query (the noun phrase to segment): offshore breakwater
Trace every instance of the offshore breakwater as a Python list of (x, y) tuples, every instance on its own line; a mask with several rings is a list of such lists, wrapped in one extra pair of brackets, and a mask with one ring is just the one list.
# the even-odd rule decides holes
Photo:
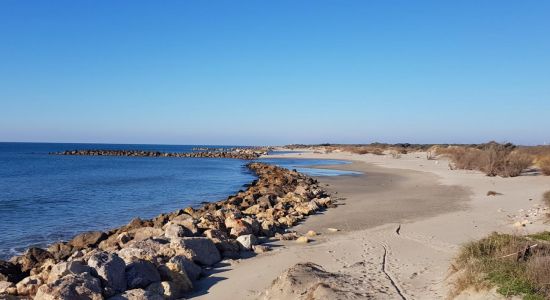
[(22, 255), (13, 257), (9, 262), (0, 262), (0, 292), (11, 297), (23, 297), (41, 299), (127, 299), (135, 297), (142, 299), (178, 299), (193, 288), (193, 281), (201, 277), (202, 268), (212, 266), (223, 258), (238, 258), (250, 251), (263, 252), (270, 249), (259, 242), (266, 238), (297, 239), (297, 234), (285, 230), (318, 210), (334, 205), (331, 198), (314, 179), (294, 171), (260, 163), (252, 163), (247, 166), (259, 177), (245, 190), (222, 201), (206, 204), (199, 209), (187, 208), (166, 214), (162, 214), (150, 220), (135, 219), (125, 226), (105, 232), (96, 231), (80, 234), (70, 241), (53, 244), (48, 249), (30, 248)]
[[(141, 157), (166, 157), (189, 158), (227, 158), (249, 160), (257, 159), (263, 155), (267, 155), (270, 149), (268, 148), (232, 148), (230, 149), (217, 149), (208, 151), (194, 152), (188, 152), (184, 153), (180, 152), (166, 152), (154, 151), (132, 150), (93, 149), (73, 150), (68, 150), (60, 152), (54, 152), (49, 154), (60, 155), (87, 156), (118, 156)], [(209, 148), (200, 148), (204, 150)]]

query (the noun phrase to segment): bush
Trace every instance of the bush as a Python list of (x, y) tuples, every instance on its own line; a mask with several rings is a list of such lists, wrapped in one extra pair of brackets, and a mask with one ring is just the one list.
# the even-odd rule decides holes
[[(522, 295), (526, 299), (547, 299), (550, 295), (548, 284), (550, 280), (550, 245), (547, 241), (547, 232), (536, 235), (522, 236), (494, 233), (486, 238), (466, 244), (461, 250), (453, 265), (455, 272), (458, 272), (454, 284), (451, 296), (455, 296), (464, 290), (473, 287), (477, 289), (496, 286), (499, 293), (505, 296)], [(528, 246), (530, 250), (528, 255), (523, 255)], [(531, 247), (536, 244), (536, 247)]]
[(504, 164), (500, 173), (496, 174), (505, 177), (515, 177), (521, 175), (522, 171), (528, 168), (532, 165), (533, 160), (530, 155), (524, 154), (517, 152), (513, 152), (505, 158)]
[(542, 158), (538, 161), (538, 165), (540, 169), (542, 174), (549, 176), (550, 174), (550, 156), (547, 156)]
[(509, 144), (504, 144), (490, 143), (478, 148), (464, 147), (451, 147), (443, 149), (438, 149), (438, 153), (449, 157), (456, 169), (477, 170), (484, 172), (487, 176), (493, 176), (512, 177), (519, 176), (522, 172), (532, 164), (532, 157), (528, 154), (515, 151), (513, 146)]

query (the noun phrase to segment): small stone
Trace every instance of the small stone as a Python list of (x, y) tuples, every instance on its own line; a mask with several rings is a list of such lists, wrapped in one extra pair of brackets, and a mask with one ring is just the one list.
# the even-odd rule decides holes
[(253, 245), (252, 248), (253, 251), (258, 254), (264, 253), (269, 251), (272, 249), (268, 246), (262, 245)]
[(333, 228), (327, 228), (327, 231), (332, 233), (340, 231), (338, 230), (340, 229)]
[(296, 240), (297, 243), (309, 243), (310, 240), (309, 239), (307, 236), (302, 236), (297, 239)]
[(317, 233), (315, 231), (311, 230), (309, 230), (306, 234), (306, 236), (311, 237), (317, 236)]

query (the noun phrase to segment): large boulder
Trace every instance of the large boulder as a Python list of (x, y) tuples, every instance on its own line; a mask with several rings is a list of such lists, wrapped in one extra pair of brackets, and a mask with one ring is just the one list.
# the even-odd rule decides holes
[(16, 287), (18, 295), (23, 296), (33, 296), (37, 291), (39, 287), (43, 284), (43, 280), (39, 276), (35, 275), (33, 275), (23, 279), (16, 284)]
[(188, 237), (184, 238), (173, 239), (171, 242), (171, 247), (179, 251), (186, 256), (195, 262), (200, 264), (209, 266), (214, 264), (220, 261), (221, 257), (219, 252), (214, 243), (209, 239), (205, 237)]
[(40, 286), (38, 289), (35, 299), (46, 300), (58, 300), (62, 299), (81, 300), (103, 300), (101, 285), (98, 279), (86, 273), (80, 274), (70, 274), (59, 279), (51, 283)]
[(11, 294), (12, 292), (16, 292), (16, 288), (14, 284), (14, 283), (7, 281), (0, 281), (0, 296), (7, 294)]
[(139, 260), (131, 263), (126, 267), (126, 271), (127, 287), (131, 289), (142, 288), (146, 288), (150, 284), (156, 282), (160, 282), (161, 280), (159, 273), (156, 268), (154, 264), (148, 261), (143, 260)]
[(162, 262), (163, 257), (171, 257), (176, 254), (174, 249), (170, 248), (170, 244), (168, 240), (162, 239), (148, 239), (140, 241), (132, 241), (125, 245), (124, 248), (118, 251), (119, 256), (124, 260), (127, 264), (138, 259), (141, 259), (150, 261), (154, 261), (158, 263)]
[(237, 237), (241, 235), (252, 234), (253, 230), (252, 226), (248, 223), (241, 219), (232, 220), (230, 219), (226, 219), (225, 223), (227, 228), (231, 228), (230, 232), (230, 236)]
[(201, 276), (202, 272), (202, 268), (186, 257), (184, 256), (179, 255), (170, 259), (170, 263), (177, 265), (180, 270), (184, 270), (188, 277), (192, 280), (196, 280)]
[(185, 227), (181, 225), (170, 222), (169, 222), (165, 225), (164, 230), (164, 236), (171, 239), (174, 238), (184, 237), (193, 235), (194, 234)]
[(300, 203), (300, 204), (295, 206), (295, 210), (300, 213), (304, 215), (308, 215), (313, 213), (320, 209), (319, 208), (318, 204), (313, 200), (305, 203)]
[[(170, 288), (168, 292), (177, 298), (181, 298), (185, 292), (192, 291), (193, 287), (192, 283), (184, 269), (182, 269), (182, 266), (177, 264), (171, 263), (170, 262), (160, 266), (158, 269), (161, 276), (162, 281), (171, 283)], [(165, 295), (166, 291), (161, 294)]]
[(108, 300), (164, 300), (164, 298), (160, 295), (154, 292), (141, 289), (131, 289), (133, 290), (128, 290), (121, 294), (112, 297), (107, 299)]
[(107, 234), (103, 232), (97, 231), (90, 231), (92, 232), (87, 232), (80, 234), (75, 237), (70, 241), (70, 245), (77, 250), (86, 249), (90, 248), (91, 247), (97, 246), (99, 243), (107, 238)]
[(91, 269), (90, 267), (86, 265), (81, 261), (61, 262), (53, 266), (48, 275), (47, 283), (52, 283), (57, 280), (67, 275), (71, 274), (75, 274), (90, 273)]
[(127, 286), (125, 274), (125, 262), (119, 257), (116, 254), (104, 252), (98, 252), (88, 259), (88, 264), (92, 269), (92, 274), (101, 280), (101, 282), (105, 296), (111, 296), (125, 291)]
[(191, 215), (187, 214), (181, 214), (172, 219), (170, 223), (177, 224), (183, 226), (193, 234), (197, 234), (199, 230), (197, 226), (197, 222)]
[(183, 297), (185, 292), (179, 285), (173, 282), (169, 281), (164, 281), (160, 282), (153, 283), (147, 287), (147, 291), (162, 296), (163, 299), (168, 300), (174, 300), (179, 299)]
[(50, 245), (47, 249), (47, 251), (50, 252), (56, 261), (62, 260), (67, 258), (71, 255), (73, 251), (73, 247), (69, 244), (64, 242), (60, 242)]
[(7, 281), (15, 283), (19, 282), (21, 280), (29, 274), (26, 274), (22, 271), (20, 266), (17, 265), (7, 261), (0, 260), (0, 281)]
[(151, 227), (142, 227), (140, 228), (134, 229), (128, 232), (133, 236), (135, 241), (140, 241), (152, 238), (159, 237), (163, 236), (164, 232), (161, 228)]
[(38, 267), (45, 261), (49, 259), (53, 259), (53, 256), (47, 251), (43, 249), (39, 248), (32, 247), (27, 250), (24, 254), (20, 256), (15, 258), (15, 262), (20, 266), (22, 272), (27, 272), (34, 268)]

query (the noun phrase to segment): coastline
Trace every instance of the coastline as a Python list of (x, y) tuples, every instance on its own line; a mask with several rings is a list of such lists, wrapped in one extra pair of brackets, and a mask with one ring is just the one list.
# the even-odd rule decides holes
[(294, 233), (285, 230), (314, 212), (333, 205), (331, 199), (316, 181), (305, 175), (275, 166), (258, 163), (251, 163), (246, 166), (258, 176), (246, 189), (223, 200), (206, 204), (197, 210), (190, 207), (166, 214), (162, 214), (150, 220), (135, 219), (125, 226), (105, 232), (87, 232), (78, 235), (68, 242), (55, 243), (46, 249), (30, 248), (23, 255), (12, 257), (8, 262), (0, 260), (0, 294), (10, 299), (29, 298), (60, 298), (83, 297), (87, 299), (131, 299), (135, 297), (146, 299), (160, 297), (177, 300), (193, 288), (193, 282), (199, 278), (205, 269), (209, 269), (222, 259), (248, 257), (255, 252), (262, 253), (271, 249), (259, 243), (272, 236), (290, 241), (299, 237)]
[[(301, 233), (313, 230), (321, 233), (314, 242), (307, 245), (279, 242), (271, 253), (248, 260), (238, 262), (215, 274), (221, 279), (214, 285), (199, 286), (204, 292), (192, 294), (201, 299), (222, 299), (229, 296), (241, 299), (275, 299), (274, 295), (279, 287), (273, 280), (280, 281), (289, 274), (284, 272), (298, 263), (312, 262), (331, 272), (355, 278), (365, 288), (363, 297), (401, 299), (401, 294), (407, 299), (446, 299), (452, 285), (453, 275), (451, 264), (461, 245), (472, 240), (480, 238), (494, 231), (514, 233), (534, 232), (549, 229), (543, 212), (548, 209), (542, 202), (542, 193), (550, 189), (550, 183), (547, 178), (530, 176), (511, 178), (488, 177), (473, 171), (449, 170), (446, 160), (428, 161), (423, 153), (411, 153), (397, 159), (387, 156), (340, 153), (321, 153), (306, 152), (281, 155), (277, 157), (349, 160), (353, 164), (316, 167), (361, 171), (366, 175), (317, 178), (321, 184), (336, 197), (343, 197), (338, 207), (310, 217), (294, 229)], [(460, 296), (466, 299), (501, 299), (502, 297), (492, 291), (467, 291)], [(514, 225), (518, 219), (527, 219), (529, 224), (524, 227)], [(495, 190), (503, 194), (496, 197), (487, 196), (488, 190)], [(282, 298), (300, 298), (291, 294), (276, 294)], [(329, 227), (341, 229), (336, 233), (326, 232)]]
[[(241, 205), (231, 200), (250, 192), (252, 186), (259, 194), (255, 202), (281, 185), (281, 180), (272, 180), (267, 191), (255, 180), (246, 190), (221, 201), (207, 204), (197, 210), (184, 210), (160, 216), (152, 220), (131, 222), (121, 231), (108, 232), (108, 237), (100, 235), (91, 237), (95, 242), (62, 259), (71, 263), (81, 261), (87, 263), (100, 252), (116, 253), (128, 264), (147, 259), (158, 267), (172, 265), (160, 257), (183, 256), (196, 265), (203, 265), (198, 274), (181, 266), (174, 268), (186, 290), (177, 291), (170, 285), (138, 288), (141, 296), (174, 293), (195, 299), (299, 299), (299, 295), (291, 292), (307, 286), (311, 270), (295, 272), (297, 264), (312, 263), (326, 271), (330, 280), (337, 280), (328, 291), (332, 298), (365, 299), (447, 299), (452, 280), (451, 263), (461, 245), (495, 231), (515, 233), (533, 232), (548, 229), (542, 212), (547, 210), (542, 204), (540, 197), (550, 186), (546, 178), (527, 176), (512, 178), (488, 177), (473, 171), (449, 170), (444, 159), (427, 161), (422, 153), (411, 153), (396, 159), (389, 156), (336, 153), (291, 152), (280, 155), (270, 155), (269, 158), (330, 159), (346, 161), (350, 164), (306, 166), (312, 168), (355, 171), (363, 174), (318, 177), (308, 182), (309, 177), (290, 171), (283, 172), (307, 181), (306, 190), (315, 190), (323, 196), (332, 195), (332, 199), (324, 204), (335, 208), (310, 212), (288, 224), (291, 234), (280, 229), (276, 239), (267, 239), (276, 233), (261, 234), (263, 228), (248, 218), (250, 213), (257, 218), (261, 215), (261, 211), (247, 213), (243, 206), (235, 210), (230, 205)], [(220, 254), (221, 263), (195, 261), (197, 254), (169, 252), (174, 243), (163, 244), (169, 230), (166, 224), (177, 224), (173, 238), (179, 240), (199, 236), (214, 243)], [(39, 288), (49, 293), (60, 292), (52, 286), (64, 278), (48, 278), (59, 263), (50, 261), (50, 257), (43, 257), (39, 265), (33, 265), (30, 278), (43, 281), (26, 281), (20, 290), (30, 294), (38, 292)], [(461, 297), (468, 299), (502, 299), (493, 291), (466, 291)], [(237, 240), (239, 230), (249, 231), (256, 236), (267, 236), (256, 242)], [(312, 231), (317, 233), (309, 236), (309, 243), (297, 243), (295, 239)], [(529, 219), (527, 227), (514, 226), (517, 219)], [(289, 278), (298, 279), (301, 285), (288, 286)], [(489, 189), (503, 194), (491, 198), (486, 194)], [(188, 223), (188, 218), (178, 219), (181, 215), (191, 216), (198, 221)], [(162, 283), (175, 281), (174, 277), (167, 277), (164, 273)], [(221, 235), (216, 226), (225, 226), (227, 233)], [(63, 245), (58, 245), (51, 253), (63, 252)], [(223, 224), (214, 225), (216, 216), (224, 219)], [(26, 258), (33, 260), (42, 254), (36, 252)], [(140, 249), (130, 255), (124, 248)], [(123, 241), (128, 233), (134, 241)], [(294, 195), (299, 194), (296, 186), (292, 186)], [(201, 228), (199, 234), (187, 231)], [(266, 178), (278, 178), (267, 172)], [(305, 196), (308, 200), (320, 197)]]

